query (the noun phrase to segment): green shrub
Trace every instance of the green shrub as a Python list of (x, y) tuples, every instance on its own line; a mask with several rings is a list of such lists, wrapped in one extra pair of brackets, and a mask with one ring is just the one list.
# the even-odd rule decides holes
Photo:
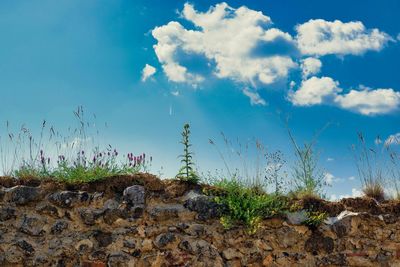
[(303, 224), (313, 228), (315, 228), (322, 224), (326, 219), (328, 217), (327, 213), (318, 211), (307, 211), (307, 214), (308, 218)]
[(237, 180), (223, 180), (215, 185), (221, 189), (221, 194), (215, 198), (215, 202), (227, 208), (223, 217), (222, 215), (221, 222), (224, 227), (228, 229), (237, 224), (244, 224), (247, 228), (249, 233), (254, 233), (257, 229), (262, 219), (282, 213), (286, 206), (286, 201), (280, 196), (273, 194), (266, 194), (254, 188), (249, 188), (245, 186)]

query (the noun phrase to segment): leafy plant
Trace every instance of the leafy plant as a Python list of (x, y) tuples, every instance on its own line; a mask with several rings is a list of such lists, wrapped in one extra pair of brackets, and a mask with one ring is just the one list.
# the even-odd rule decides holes
[(322, 224), (326, 219), (328, 216), (326, 212), (316, 211), (307, 211), (307, 220), (303, 222), (303, 224), (313, 228), (315, 228)]
[(178, 173), (176, 176), (178, 179), (192, 183), (196, 183), (199, 181), (199, 177), (194, 169), (193, 154), (190, 150), (191, 144), (189, 139), (190, 137), (190, 126), (189, 124), (185, 124), (183, 128), (182, 134), (182, 138), (181, 145), (182, 143), (184, 148), (183, 150), (183, 154), (179, 156), (181, 159), (181, 163), (183, 164)]
[(247, 187), (235, 179), (231, 180), (223, 180), (216, 184), (215, 186), (221, 190), (219, 195), (214, 198), (215, 202), (226, 208), (226, 212), (221, 218), (221, 222), (224, 227), (228, 229), (238, 224), (244, 224), (247, 228), (248, 232), (251, 234), (256, 232), (262, 219), (282, 213), (286, 206), (286, 202), (284, 198), (278, 196), (273, 194), (266, 194)]

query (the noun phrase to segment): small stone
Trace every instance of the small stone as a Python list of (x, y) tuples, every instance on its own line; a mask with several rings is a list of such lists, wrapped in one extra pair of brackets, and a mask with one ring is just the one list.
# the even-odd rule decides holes
[(142, 242), (141, 246), (141, 250), (144, 252), (147, 252), (152, 250), (153, 248), (153, 244), (151, 239), (144, 239)]
[(16, 218), (16, 209), (8, 207), (0, 207), (0, 222), (5, 221)]
[(112, 235), (112, 234), (108, 232), (104, 232), (100, 230), (98, 230), (94, 232), (93, 236), (98, 243), (99, 247), (106, 247), (112, 243), (113, 242)]
[(44, 215), (49, 215), (53, 217), (58, 217), (58, 211), (56, 207), (47, 203), (41, 203), (43, 204), (39, 204), (36, 209), (37, 212)]
[(232, 248), (227, 248), (229, 249), (225, 249), (222, 253), (223, 258), (225, 258), (227, 260), (231, 260), (237, 258), (241, 258), (242, 256), (242, 254), (238, 251), (237, 250)]
[(107, 262), (108, 266), (125, 266), (129, 265), (127, 264), (130, 260), (130, 256), (123, 252), (113, 252), (115, 253), (111, 253), (108, 257), (108, 261)]
[(205, 234), (205, 229), (204, 225), (200, 224), (191, 224), (185, 231), (186, 233), (193, 236), (201, 236)]
[(43, 219), (41, 217), (37, 216), (30, 216), (24, 215), (20, 222), (19, 231), (34, 236), (39, 236), (43, 235), (44, 231), (43, 229), (44, 223)]
[(310, 238), (306, 241), (305, 246), (305, 250), (314, 254), (318, 254), (319, 252), (323, 252), (329, 254), (334, 250), (334, 242), (332, 238), (324, 236), (319, 232), (314, 232)]
[(63, 232), (64, 230), (68, 228), (68, 222), (64, 220), (57, 220), (53, 225), (51, 228), (51, 234), (59, 234)]
[(65, 191), (64, 191), (60, 191), (62, 192), (57, 192), (50, 195), (49, 198), (50, 201), (59, 206), (65, 208), (70, 208), (74, 206), (78, 203), (80, 203), (88, 201), (90, 197), (88, 193), (86, 192)]
[(194, 255), (201, 255), (205, 257), (214, 258), (219, 255), (218, 250), (212, 245), (206, 241), (201, 239), (187, 238), (186, 238), (179, 244), (179, 248)]
[(87, 239), (84, 239), (80, 241), (75, 245), (75, 249), (80, 252), (86, 252), (84, 253), (91, 251), (93, 248), (93, 242), (91, 240)]
[(9, 195), (9, 201), (14, 203), (18, 205), (24, 205), (29, 203), (35, 201), (39, 200), (41, 196), (39, 187), (34, 187), (18, 185), (10, 189), (8, 193)]
[(306, 221), (309, 218), (306, 211), (304, 210), (299, 210), (301, 211), (291, 212), (287, 213), (286, 216), (288, 220), (289, 223), (295, 225), (299, 225)]
[(188, 195), (189, 195), (188, 199), (184, 202), (184, 207), (185, 207), (191, 211), (194, 211), (198, 213), (198, 219), (202, 220), (206, 220), (220, 217), (221, 214), (223, 209), (224, 209), (223, 206), (212, 201), (212, 197), (207, 196), (203, 195), (197, 195), (189, 192)]
[(170, 245), (176, 242), (177, 240), (176, 235), (173, 233), (167, 232), (169, 233), (164, 233), (157, 236), (154, 242), (154, 243), (157, 247), (161, 249), (165, 248)]
[(184, 206), (179, 204), (173, 204), (169, 205), (161, 205), (151, 208), (149, 211), (150, 216), (154, 219), (158, 221), (162, 221), (166, 220), (175, 219), (180, 215), (178, 214), (185, 211), (185, 210)]
[(88, 225), (94, 225), (96, 221), (104, 212), (103, 210), (97, 209), (84, 208), (80, 209), (79, 213), (84, 223)]
[(133, 206), (138, 205), (144, 205), (145, 203), (145, 190), (143, 186), (137, 185), (132, 185), (134, 186), (127, 187), (123, 192), (123, 199), (129, 204)]
[(124, 248), (125, 247), (133, 249), (136, 248), (136, 240), (132, 239), (127, 239), (123, 241)]
[(32, 245), (26, 241), (24, 240), (21, 240), (17, 241), (16, 245), (23, 250), (24, 254), (28, 256), (32, 256), (33, 255), (35, 251)]

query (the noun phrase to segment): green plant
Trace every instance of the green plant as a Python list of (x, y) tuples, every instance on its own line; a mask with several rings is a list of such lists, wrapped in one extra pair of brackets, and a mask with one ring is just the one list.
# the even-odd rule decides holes
[[(48, 129), (46, 121), (43, 121), (38, 139), (29, 129), (23, 125), (19, 131), (14, 134), (11, 130), (8, 122), (6, 126), (8, 138), (0, 140), (0, 159), (3, 170), (6, 175), (12, 175), (21, 179), (32, 178), (42, 179), (47, 178), (68, 183), (78, 183), (94, 181), (117, 175), (126, 175), (148, 170), (147, 166), (151, 164), (152, 158), (147, 159), (144, 153), (136, 156), (129, 152), (121, 161), (118, 151), (109, 145), (104, 149), (100, 150), (100, 143), (95, 144), (95, 135), (91, 129), (92, 124), (85, 120), (83, 109), (82, 107), (78, 107), (74, 114), (79, 126), (75, 128), (68, 127), (67, 135), (62, 135), (52, 126)], [(98, 136), (98, 129), (94, 129), (94, 130)], [(93, 122), (93, 127), (97, 124)]]
[[(258, 140), (254, 139), (247, 141), (244, 145), (237, 140), (233, 142), (226, 137), (224, 133), (220, 133), (225, 145), (225, 149), (221, 150), (217, 144), (211, 139), (209, 139), (209, 143), (214, 147), (222, 160), (224, 164), (226, 173), (222, 170), (215, 175), (219, 177), (227, 177), (232, 180), (235, 179), (239, 180), (248, 187), (262, 192), (266, 191), (270, 192), (281, 193), (286, 189), (286, 184), (284, 175), (280, 174), (285, 162), (283, 155), (280, 151), (272, 152), (267, 151), (266, 147)], [(211, 175), (209, 173), (207, 179), (210, 180)], [(275, 188), (268, 190), (270, 185)]]
[(189, 124), (185, 124), (183, 128), (182, 134), (182, 138), (181, 145), (182, 143), (184, 148), (183, 150), (183, 154), (179, 156), (181, 159), (181, 163), (183, 164), (178, 173), (175, 178), (181, 179), (180, 180), (192, 183), (196, 183), (199, 181), (199, 177), (194, 169), (193, 154), (190, 150), (191, 145), (189, 140), (190, 134), (190, 126)]
[(326, 219), (328, 216), (326, 212), (316, 211), (307, 211), (307, 220), (303, 222), (303, 224), (313, 228), (315, 228), (322, 224)]
[(286, 206), (286, 202), (284, 198), (273, 194), (266, 194), (247, 187), (235, 179), (231, 180), (223, 180), (217, 183), (215, 186), (220, 189), (220, 194), (214, 198), (215, 202), (226, 208), (225, 214), (221, 218), (221, 222), (224, 227), (228, 229), (237, 224), (244, 224), (250, 234), (255, 233), (259, 226), (262, 219), (282, 213)]
[(314, 148), (319, 133), (326, 128), (326, 126), (318, 133), (316, 134), (311, 142), (305, 142), (303, 147), (299, 146), (296, 141), (290, 130), (288, 129), (289, 136), (295, 150), (296, 161), (293, 170), (294, 193), (300, 195), (314, 195), (318, 196), (322, 195), (322, 188), (326, 185), (324, 172), (318, 168), (318, 155), (315, 153)]

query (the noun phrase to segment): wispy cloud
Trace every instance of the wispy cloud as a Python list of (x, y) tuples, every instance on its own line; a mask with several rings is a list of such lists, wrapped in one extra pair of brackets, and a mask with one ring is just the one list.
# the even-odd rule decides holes
[(243, 94), (247, 96), (250, 100), (251, 105), (258, 105), (265, 106), (267, 104), (265, 100), (261, 98), (261, 97), (258, 93), (254, 91), (250, 91), (248, 88), (244, 88), (243, 90)]
[(156, 68), (148, 64), (146, 64), (142, 71), (142, 75), (141, 80), (144, 82), (156, 73)]

